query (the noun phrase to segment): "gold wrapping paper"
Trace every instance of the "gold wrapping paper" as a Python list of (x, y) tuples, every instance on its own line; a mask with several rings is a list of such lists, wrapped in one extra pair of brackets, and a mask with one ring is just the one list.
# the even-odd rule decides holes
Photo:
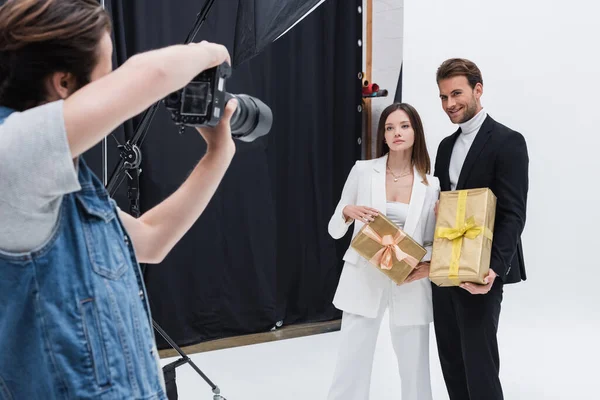
[(392, 222), (384, 216), (380, 214), (369, 224), (364, 226), (352, 241), (351, 245), (360, 255), (366, 259), (376, 268), (382, 272), (397, 284), (402, 284), (407, 277), (413, 270), (427, 253), (425, 249), (402, 231)]
[(496, 209), (496, 197), (490, 189), (482, 188), (457, 191), (441, 192), (440, 197), (430, 271), (430, 280), (438, 286), (457, 286), (464, 282), (472, 282), (480, 284), (485, 284), (483, 280), (488, 273), (489, 269)]

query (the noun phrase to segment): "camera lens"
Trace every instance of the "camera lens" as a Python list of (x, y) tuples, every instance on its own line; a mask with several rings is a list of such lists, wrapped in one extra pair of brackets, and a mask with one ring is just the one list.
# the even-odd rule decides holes
[(232, 136), (237, 139), (243, 141), (250, 142), (259, 137), (266, 135), (270, 130), (272, 126), (272, 112), (270, 108), (258, 99), (244, 94), (233, 95), (227, 92), (226, 97), (226, 102), (232, 98), (236, 98), (238, 102), (237, 108), (231, 119), (231, 126)]

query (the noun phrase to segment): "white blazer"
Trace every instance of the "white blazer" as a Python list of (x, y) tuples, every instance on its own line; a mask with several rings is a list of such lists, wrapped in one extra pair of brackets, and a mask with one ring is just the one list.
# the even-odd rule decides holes
[[(389, 307), (391, 322), (396, 325), (423, 325), (433, 321), (430, 280), (426, 278), (410, 283), (398, 286), (385, 275), (356, 252), (353, 248), (349, 247), (343, 258), (345, 262), (333, 303), (337, 308), (350, 313), (372, 318), (376, 317), (384, 295), (389, 292), (386, 288), (391, 290)], [(342, 211), (346, 205), (368, 206), (376, 209), (385, 216), (387, 207), (386, 188), (386, 175), (387, 155), (373, 160), (357, 161), (352, 169), (345, 184), (340, 201), (329, 223), (328, 231), (335, 240), (344, 236), (352, 222), (346, 223)], [(403, 230), (417, 242), (428, 249), (423, 261), (430, 261), (435, 227), (435, 217), (434, 208), (440, 192), (439, 180), (432, 176), (427, 176), (428, 185), (423, 183), (416, 169), (407, 219)], [(355, 220), (353, 238), (365, 224)]]

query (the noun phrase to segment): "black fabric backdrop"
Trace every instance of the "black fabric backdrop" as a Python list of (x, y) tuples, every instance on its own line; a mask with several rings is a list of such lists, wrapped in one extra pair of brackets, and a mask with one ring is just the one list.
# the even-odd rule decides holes
[[(274, 123), (270, 134), (251, 143), (237, 142), (237, 153), (217, 193), (199, 220), (161, 265), (148, 265), (145, 277), (154, 318), (179, 345), (187, 345), (210, 339), (269, 330), (281, 319), (287, 324), (338, 319), (340, 314), (331, 303), (342, 267), (341, 258), (349, 243), (349, 237), (336, 242), (327, 234), (327, 226), (349, 171), (360, 153), (360, 114), (357, 108), (361, 100), (359, 72), (362, 64), (362, 49), (356, 44), (362, 35), (362, 16), (356, 12), (362, 0), (327, 0), (324, 4), (261, 54), (234, 70), (226, 89), (233, 93), (246, 93), (259, 98), (273, 109)], [(116, 66), (137, 52), (183, 42), (204, 1), (180, 1), (140, 0), (131, 1), (107, 0), (107, 7), (113, 15), (115, 28)], [(156, 205), (178, 188), (205, 152), (205, 146), (199, 134), (190, 128), (180, 137), (162, 105), (142, 146), (141, 205), (142, 212)], [(196, 39), (223, 43), (232, 54), (238, 1), (216, 1)], [(97, 173), (101, 172), (101, 153), (99, 145), (85, 156)], [(120, 141), (133, 135), (134, 120), (118, 130), (114, 136)], [(115, 164), (118, 156), (114, 138), (109, 138), (109, 172)], [(121, 208), (128, 211), (125, 183), (115, 197)], [(161, 338), (157, 337), (159, 348), (169, 347)]]

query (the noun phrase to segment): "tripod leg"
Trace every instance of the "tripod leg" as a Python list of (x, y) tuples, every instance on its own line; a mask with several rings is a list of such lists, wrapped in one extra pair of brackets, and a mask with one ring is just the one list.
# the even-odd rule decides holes
[(170, 346), (178, 352), (185, 362), (189, 363), (190, 365), (211, 387), (215, 395), (220, 395), (220, 389), (209, 379), (183, 351), (167, 334), (153, 319), (153, 326), (162, 337), (168, 342)]
[(178, 400), (178, 395), (176, 381), (176, 367), (180, 364), (179, 360), (175, 362), (167, 365), (163, 368), (163, 372), (167, 394), (168, 400)]

